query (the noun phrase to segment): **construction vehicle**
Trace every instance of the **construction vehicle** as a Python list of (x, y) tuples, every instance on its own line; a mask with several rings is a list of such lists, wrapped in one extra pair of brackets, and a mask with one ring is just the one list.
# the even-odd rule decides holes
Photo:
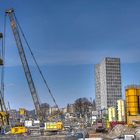
[(96, 122), (96, 132), (104, 132), (105, 130), (105, 126), (103, 120), (104, 119), (97, 119)]
[(0, 134), (4, 134), (2, 133), (5, 132), (6, 125), (7, 127), (9, 124), (9, 114), (6, 107), (4, 99), (4, 58), (5, 60), (4, 55), (4, 48), (3, 39), (3, 35), (4, 34), (0, 33), (0, 40), (2, 40), (2, 47), (0, 60), (1, 72), (1, 82), (0, 97)]
[(1, 110), (0, 115), (1, 126), (4, 126), (8, 124), (9, 122), (9, 114), (6, 112), (2, 111)]
[(57, 122), (53, 121), (55, 122), (51, 121), (53, 122), (46, 122), (45, 125), (45, 129), (46, 131), (55, 132), (62, 131), (64, 128), (63, 124), (60, 120), (60, 123), (59, 121)]
[[(15, 9), (8, 9), (10, 10), (6, 10), (6, 15), (8, 15), (13, 33), (16, 43), (16, 44), (20, 57), (24, 71), (28, 84), (30, 91), (34, 104), (37, 116), (40, 122), (40, 123), (44, 123), (46, 120), (45, 121), (45, 116), (43, 116), (43, 112), (42, 111), (41, 106), (37, 92), (35, 86), (31, 73), (28, 63), (23, 46), (22, 42), (22, 38), (20, 37), (20, 33), (21, 33), (28, 47), (34, 61), (44, 82), (53, 100), (59, 111), (60, 111), (58, 105), (56, 103), (55, 99), (52, 94), (45, 79), (39, 66), (28, 43), (23, 32), (15, 15), (14, 10)], [(16, 128), (16, 132), (14, 131), (12, 131), (13, 134), (18, 133), (18, 130), (20, 133), (21, 127), (19, 127), (19, 131), (17, 126)], [(62, 127), (62, 123), (61, 121), (61, 126), (59, 122), (58, 125), (56, 125), (60, 130), (60, 126)]]
[[(6, 11), (6, 13), (9, 17), (11, 25), (11, 26), (14, 36), (18, 50), (21, 60), (24, 71), (29, 87), (31, 94), (35, 107), (37, 115), (41, 123), (42, 121), (43, 123), (43, 117), (40, 105), (39, 99), (37, 93), (32, 77), (29, 67), (25, 54), (22, 43), (19, 32), (19, 28), (18, 28), (15, 16), (14, 11), (13, 9), (10, 9)], [(14, 127), (11, 129), (11, 133), (14, 134), (19, 134), (24, 133), (26, 132), (26, 128), (24, 126), (20, 126), (18, 127)]]
[(23, 47), (20, 35), (19, 30), (15, 16), (14, 10), (12, 9), (10, 9), (6, 11), (6, 13), (9, 17), (11, 25), (11, 26), (14, 36), (18, 50), (22, 64), (24, 71), (28, 84), (31, 94), (35, 107), (37, 115), (40, 121), (43, 121), (41, 109), (39, 100), (35, 86), (33, 80), (29, 67), (26, 57)]
[(13, 135), (20, 134), (24, 134), (28, 132), (28, 129), (24, 126), (18, 126), (16, 127), (17, 126), (11, 128), (11, 134), (15, 134)]
[(56, 132), (64, 130), (64, 126), (63, 123), (60, 118), (62, 114), (62, 112), (57, 111), (56, 113), (51, 115), (47, 118), (48, 120), (45, 124), (45, 130), (51, 132)]

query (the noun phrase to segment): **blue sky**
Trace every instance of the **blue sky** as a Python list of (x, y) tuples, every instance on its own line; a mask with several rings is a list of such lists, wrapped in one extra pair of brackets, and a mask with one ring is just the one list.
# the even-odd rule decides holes
[[(95, 98), (94, 64), (99, 63), (105, 56), (116, 57), (121, 57), (122, 83), (122, 91), (124, 96), (124, 87), (129, 84), (140, 84), (140, 79), (139, 75), (140, 69), (140, 0), (131, 1), (133, 0), (115, 0), (117, 1), (109, 0), (0, 0), (0, 31), (3, 32), (4, 10), (12, 7), (15, 9), (16, 15), (25, 33), (29, 43), (38, 61), (59, 106), (66, 106), (67, 103), (73, 103), (75, 99), (80, 97)], [(34, 107), (20, 61), (19, 57), (11, 29), (8, 20), (7, 24), (6, 41), (6, 55), (5, 90), (5, 100), (10, 102), (11, 108), (15, 108), (24, 107), (31, 110)], [(39, 76), (39, 74), (34, 66), (30, 55), (25, 46), (26, 53), (30, 64), (33, 77), (41, 102), (47, 102), (53, 105), (52, 99)]]

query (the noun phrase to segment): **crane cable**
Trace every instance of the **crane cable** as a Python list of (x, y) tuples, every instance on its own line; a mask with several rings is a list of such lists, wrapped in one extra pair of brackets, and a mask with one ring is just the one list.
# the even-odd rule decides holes
[(41, 69), (40, 68), (34, 55), (32, 50), (31, 49), (31, 48), (28, 42), (22, 29), (15, 15), (14, 13), (14, 15), (17, 25), (19, 28), (23, 37), (28, 48), (34, 61), (41, 76), (48, 90), (48, 91), (52, 98), (54, 103), (55, 103), (55, 105), (58, 109), (59, 113), (60, 111), (60, 110), (53, 95), (51, 91), (45, 78), (43, 74)]

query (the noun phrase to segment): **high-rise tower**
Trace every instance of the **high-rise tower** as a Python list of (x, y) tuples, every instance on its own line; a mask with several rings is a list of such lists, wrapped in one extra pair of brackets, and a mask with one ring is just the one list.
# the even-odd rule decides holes
[(121, 83), (121, 74), (120, 59), (118, 58), (114, 58), (106, 57), (108, 58), (104, 58), (102, 62), (100, 64), (96, 64), (95, 68), (95, 72), (96, 88), (96, 109), (99, 110), (105, 108), (112, 107), (112, 106), (116, 107), (117, 105), (117, 100), (121, 99), (122, 98)]

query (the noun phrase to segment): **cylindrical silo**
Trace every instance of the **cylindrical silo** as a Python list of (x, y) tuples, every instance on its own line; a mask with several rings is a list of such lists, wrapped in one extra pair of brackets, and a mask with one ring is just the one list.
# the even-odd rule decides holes
[(109, 107), (108, 110), (108, 118), (109, 122), (116, 121), (116, 111), (114, 107)]
[(135, 116), (139, 114), (140, 114), (140, 87), (136, 86), (129, 86), (128, 88), (127, 86), (126, 93), (126, 104), (127, 116)]

